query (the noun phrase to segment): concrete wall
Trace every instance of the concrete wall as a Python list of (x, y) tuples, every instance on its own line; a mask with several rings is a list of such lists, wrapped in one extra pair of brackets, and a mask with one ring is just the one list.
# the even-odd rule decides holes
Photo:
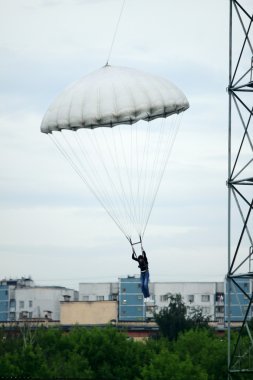
[(186, 306), (190, 308), (200, 308), (203, 310), (203, 314), (210, 316), (213, 320), (215, 312), (214, 309), (217, 287), (215, 282), (174, 282), (167, 283), (154, 283), (154, 290), (155, 302), (159, 309), (168, 305), (168, 301), (166, 301), (166, 294), (171, 293), (173, 294), (180, 293)]
[(8, 319), (8, 313), (9, 299), (9, 295), (8, 286), (6, 285), (1, 285), (0, 283), (0, 321), (7, 321)]
[(139, 276), (127, 276), (129, 277), (120, 278), (119, 297), (119, 321), (143, 321), (146, 317), (145, 313), (146, 309), (143, 300), (143, 295), (141, 289), (141, 284)]
[[(16, 307), (16, 319), (18, 320), (21, 316), (23, 312), (28, 312), (27, 318), (44, 318), (46, 314), (54, 320), (60, 320), (60, 301), (64, 301), (64, 295), (70, 296), (70, 300), (77, 300), (78, 296), (77, 292), (71, 289), (67, 289), (63, 287), (33, 287), (29, 288), (19, 288), (15, 289)], [(46, 313), (51, 310), (50, 314)]]
[(112, 295), (114, 294), (118, 294), (118, 287), (119, 289), (118, 283), (110, 283), (106, 282), (108, 283), (80, 283), (79, 286), (79, 301), (94, 301), (111, 300)]
[[(150, 282), (149, 286), (151, 297), (154, 300), (157, 307), (156, 311), (158, 311), (162, 308), (168, 306), (168, 301), (165, 296), (169, 293), (175, 294), (179, 293), (181, 294), (185, 303), (188, 308), (201, 308), (204, 315), (208, 316), (213, 320), (217, 319), (218, 316), (220, 320), (224, 315), (224, 302), (217, 302), (217, 293), (224, 293), (224, 282)], [(101, 296), (106, 300), (116, 299), (111, 296), (119, 291), (119, 283), (79, 283), (79, 301), (89, 301), (101, 300)]]
[(111, 322), (111, 320), (117, 320), (118, 306), (116, 301), (80, 301), (78, 302), (61, 302), (60, 307), (60, 323), (64, 325), (73, 324), (84, 324), (89, 325), (102, 324), (106, 324)]

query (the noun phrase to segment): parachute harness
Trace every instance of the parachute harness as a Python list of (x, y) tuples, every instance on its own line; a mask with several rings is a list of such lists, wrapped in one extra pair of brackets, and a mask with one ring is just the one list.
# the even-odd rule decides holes
[(134, 246), (140, 244), (141, 246), (141, 251), (143, 252), (142, 238), (143, 237), (139, 236), (139, 241), (135, 242), (132, 242), (131, 238), (128, 239), (131, 245), (133, 254), (136, 256), (136, 252), (135, 251)]

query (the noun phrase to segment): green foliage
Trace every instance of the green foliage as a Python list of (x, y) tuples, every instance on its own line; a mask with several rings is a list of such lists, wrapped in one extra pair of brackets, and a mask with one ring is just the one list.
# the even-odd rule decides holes
[(227, 367), (227, 340), (215, 335), (211, 330), (203, 329), (196, 330), (191, 330), (179, 335), (178, 341), (174, 343), (174, 349), (178, 354), (181, 360), (184, 360), (189, 355), (194, 365), (199, 365), (206, 370), (209, 375), (208, 380), (221, 380), (226, 379)]
[(96, 377), (100, 379), (128, 379), (134, 377), (134, 373), (139, 371), (140, 361), (140, 357), (142, 356), (144, 361), (147, 356), (145, 352), (145, 346), (139, 344), (135, 344), (135, 342), (127, 340), (126, 336), (118, 333), (115, 329), (109, 328), (104, 330), (100, 329), (85, 330), (78, 328), (73, 330), (70, 334), (76, 341), (80, 341), (77, 347), (78, 352), (84, 357), (88, 358), (90, 366), (93, 372), (96, 373)]
[(161, 334), (171, 340), (177, 339), (179, 333), (187, 329), (188, 327), (188, 322), (186, 316), (187, 312), (187, 308), (183, 302), (180, 294), (173, 295), (168, 293), (169, 306), (161, 309), (159, 313), (155, 313), (155, 320), (159, 327)]
[(195, 307), (190, 309), (189, 314), (187, 318), (190, 327), (195, 329), (198, 328), (208, 328), (208, 323), (211, 317), (203, 315), (203, 313), (202, 308), (198, 307)]
[(19, 360), (18, 356), (14, 351), (13, 353), (9, 353), (1, 354), (0, 359), (0, 369), (1, 377), (8, 377), (12, 376), (15, 377), (19, 377), (21, 373), (20, 369), (19, 368)]
[(150, 364), (146, 365), (141, 371), (142, 379), (149, 380), (207, 380), (208, 378), (206, 372), (197, 365), (193, 365), (193, 364), (189, 356), (182, 360), (181, 361), (179, 356), (175, 353), (171, 352), (167, 349), (163, 349), (159, 355), (154, 356)]
[(57, 328), (38, 329), (28, 342), (22, 335), (9, 337), (5, 334), (0, 334), (0, 370), (1, 376), (21, 378), (26, 377), (41, 379), (59, 378), (64, 379), (76, 378), (74, 379), (129, 380), (216, 380), (226, 379), (226, 340), (215, 336), (211, 330), (197, 329), (179, 333), (176, 341), (165, 338), (143, 342), (136, 342), (127, 338), (126, 334), (118, 332), (115, 328), (110, 327), (101, 329), (97, 328), (88, 329), (79, 327), (75, 327), (68, 332), (64, 332)]
[(168, 298), (169, 306), (161, 309), (159, 313), (155, 313), (155, 320), (159, 327), (160, 332), (162, 336), (164, 336), (170, 340), (176, 340), (180, 333), (191, 329), (195, 329), (204, 327), (208, 328), (208, 318), (204, 316), (201, 309), (195, 308), (190, 311), (189, 315), (187, 315), (187, 308), (182, 299), (182, 296), (179, 294), (168, 294)]

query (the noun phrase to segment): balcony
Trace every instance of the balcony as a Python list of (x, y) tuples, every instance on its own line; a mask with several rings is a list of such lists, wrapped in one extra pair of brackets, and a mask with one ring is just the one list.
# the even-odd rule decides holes
[(215, 306), (224, 306), (224, 299), (223, 301), (219, 300), (220, 301), (215, 301)]
[(215, 302), (215, 306), (224, 306), (224, 293), (216, 293)]
[(215, 319), (220, 319), (220, 318), (224, 319), (224, 312), (216, 312), (215, 315)]

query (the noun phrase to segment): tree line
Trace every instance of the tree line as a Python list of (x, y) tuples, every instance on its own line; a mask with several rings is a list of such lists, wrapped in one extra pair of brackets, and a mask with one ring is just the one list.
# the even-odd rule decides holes
[(0, 379), (9, 378), (56, 379), (133, 380), (223, 380), (227, 379), (227, 338), (218, 336), (208, 327), (207, 321), (199, 311), (188, 317), (180, 295), (171, 296), (169, 306), (154, 315), (159, 327), (159, 335), (155, 338), (141, 342), (130, 339), (126, 333), (118, 331), (115, 327), (111, 326), (104, 328), (86, 328), (79, 326), (73, 327), (68, 333), (58, 328), (50, 328), (40, 327), (33, 331), (24, 329), (19, 335), (7, 335), (4, 329), (0, 329)]
[(0, 378), (7, 377), (49, 379), (60, 378), (64, 379), (139, 380), (166, 380), (170, 379), (177, 380), (204, 380), (211, 379), (215, 380), (226, 379), (226, 342), (204, 328), (198, 331), (190, 330), (181, 334), (176, 341), (171, 341), (166, 338), (148, 340), (144, 343), (129, 339), (126, 334), (120, 333), (114, 327), (89, 329), (76, 326), (71, 331), (67, 333), (59, 329), (51, 328), (41, 328), (32, 334), (37, 334), (32, 341), (25, 344), (21, 336), (10, 336), (4, 340), (4, 332), (1, 333), (0, 354)]

